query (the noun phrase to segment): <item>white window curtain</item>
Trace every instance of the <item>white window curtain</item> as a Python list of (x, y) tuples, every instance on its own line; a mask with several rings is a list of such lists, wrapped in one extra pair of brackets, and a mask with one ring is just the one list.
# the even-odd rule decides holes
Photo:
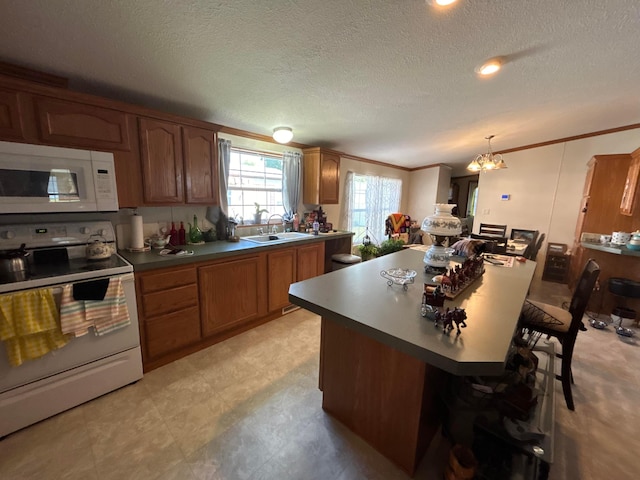
[(344, 199), (341, 217), (341, 226), (355, 233), (354, 243), (360, 243), (367, 233), (375, 244), (379, 244), (385, 237), (385, 222), (388, 215), (399, 212), (402, 189), (402, 183), (400, 179), (368, 175), (362, 175), (352, 172), (347, 172), (344, 189)]
[(285, 220), (293, 220), (293, 216), (297, 211), (300, 200), (301, 182), (301, 174), (302, 154), (298, 152), (289, 151), (283, 153), (283, 175), (282, 186), (283, 204), (285, 211)]
[(216, 225), (216, 229), (218, 234), (218, 238), (226, 238), (226, 229), (228, 221), (228, 183), (230, 159), (231, 147), (231, 140), (218, 139), (219, 176), (219, 194), (218, 205), (208, 207), (205, 216), (212, 224)]

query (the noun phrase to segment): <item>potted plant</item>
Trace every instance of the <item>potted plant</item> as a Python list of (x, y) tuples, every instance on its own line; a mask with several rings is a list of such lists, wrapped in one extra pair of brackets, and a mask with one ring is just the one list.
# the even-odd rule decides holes
[(260, 204), (256, 202), (254, 202), (255, 207), (254, 220), (254, 224), (261, 224), (261, 221), (262, 213), (268, 213), (268, 210), (260, 208)]
[(378, 250), (378, 256), (382, 256), (402, 250), (405, 241), (399, 239), (395, 239), (391, 238), (386, 240), (382, 242)]
[(364, 261), (374, 258), (378, 255), (378, 247), (372, 243), (370, 244), (363, 244), (358, 247), (361, 259)]

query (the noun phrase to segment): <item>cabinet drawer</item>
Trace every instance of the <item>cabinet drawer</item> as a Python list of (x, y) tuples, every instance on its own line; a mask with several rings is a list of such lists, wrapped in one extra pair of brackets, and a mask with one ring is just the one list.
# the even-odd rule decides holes
[(200, 331), (199, 310), (196, 306), (186, 309), (145, 321), (145, 328), (147, 348), (148, 355), (152, 358), (167, 353), (196, 342), (201, 338)]
[(171, 270), (163, 273), (156, 273), (146, 276), (141, 276), (140, 283), (143, 293), (150, 293), (160, 290), (164, 290), (190, 284), (195, 284), (197, 280), (197, 276), (195, 267), (191, 267), (191, 268)]
[(124, 112), (100, 107), (44, 97), (35, 97), (35, 101), (40, 138), (43, 142), (67, 146), (113, 150), (131, 151), (129, 134), (128, 117)]
[(166, 313), (189, 307), (198, 305), (198, 292), (197, 285), (193, 284), (176, 288), (143, 295), (143, 305), (145, 318), (148, 319), (154, 315)]

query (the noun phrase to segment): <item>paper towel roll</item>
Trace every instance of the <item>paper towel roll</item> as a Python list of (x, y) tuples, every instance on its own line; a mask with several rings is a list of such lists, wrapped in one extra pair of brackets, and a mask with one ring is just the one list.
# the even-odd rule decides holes
[(132, 215), (131, 218), (131, 248), (136, 249), (142, 249), (144, 246), (143, 220), (141, 215)]

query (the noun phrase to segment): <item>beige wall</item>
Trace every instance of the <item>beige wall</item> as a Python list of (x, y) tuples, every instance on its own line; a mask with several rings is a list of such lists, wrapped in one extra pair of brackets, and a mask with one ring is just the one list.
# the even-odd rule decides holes
[[(411, 172), (396, 168), (360, 161), (347, 157), (342, 157), (340, 163), (340, 187), (339, 198), (340, 204), (336, 205), (321, 205), (327, 214), (327, 220), (333, 223), (334, 228), (343, 229), (346, 227), (341, 223), (340, 213), (340, 209), (343, 202), (344, 188), (344, 184), (348, 170), (363, 175), (373, 175), (402, 179), (402, 191), (400, 212), (411, 214), (408, 210), (408, 193), (410, 190)], [(317, 207), (313, 205), (305, 205), (307, 211)]]
[(451, 168), (444, 166), (436, 166), (417, 170), (411, 172), (408, 194), (409, 198), (406, 212), (417, 222), (421, 223), (424, 218), (434, 213), (434, 204), (439, 203), (447, 203), (451, 174)]
[[(504, 224), (508, 226), (507, 235), (511, 228), (530, 228), (547, 234), (547, 241), (569, 244), (570, 249), (573, 243), (576, 222), (589, 159), (594, 155), (603, 154), (629, 153), (640, 146), (640, 130), (636, 129), (557, 144), (511, 153), (504, 155), (508, 169), (480, 174), (477, 213), (473, 228), (477, 232), (480, 222)], [(503, 202), (500, 198), (501, 193), (511, 195), (510, 200)], [(539, 262), (544, 259), (544, 246), (538, 257)]]

